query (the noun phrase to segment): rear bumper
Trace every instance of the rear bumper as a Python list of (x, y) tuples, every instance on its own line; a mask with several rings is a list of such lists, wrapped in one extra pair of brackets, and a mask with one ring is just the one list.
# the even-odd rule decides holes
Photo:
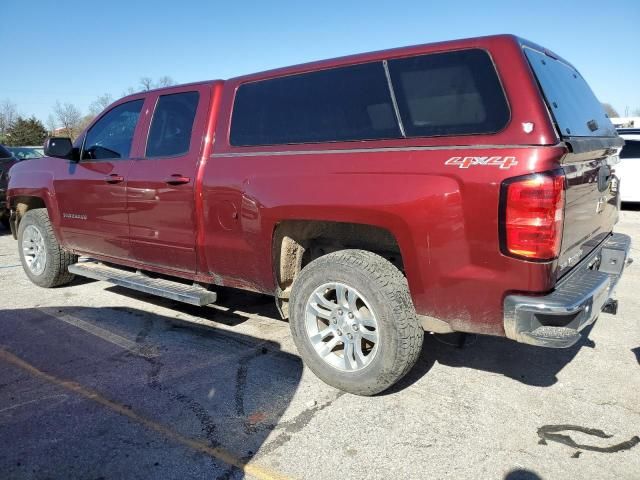
[(532, 296), (516, 294), (507, 296), (504, 301), (504, 325), (506, 337), (520, 342), (533, 345), (557, 348), (565, 348), (574, 345), (580, 338), (580, 330), (593, 323), (604, 307), (613, 306), (612, 299), (614, 289), (626, 265), (631, 262), (629, 255), (631, 244), (631, 237), (621, 234), (613, 234), (597, 248), (560, 281), (553, 292), (542, 296)]

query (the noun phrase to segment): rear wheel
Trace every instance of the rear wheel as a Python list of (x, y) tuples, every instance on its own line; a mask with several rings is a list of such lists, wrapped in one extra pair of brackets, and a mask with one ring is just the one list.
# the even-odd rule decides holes
[(18, 230), (18, 241), (20, 258), (24, 271), (33, 283), (44, 288), (50, 288), (66, 284), (72, 281), (74, 277), (68, 270), (68, 266), (77, 262), (77, 256), (63, 250), (58, 243), (46, 209), (42, 208), (30, 210), (22, 217)]
[(424, 334), (416, 315), (408, 290), (406, 279), (396, 267), (380, 256), (363, 250), (342, 250), (319, 258), (305, 267), (296, 279), (292, 288), (290, 325), (293, 338), (305, 363), (323, 381), (342, 390), (359, 395), (372, 395), (388, 388), (404, 376), (415, 363), (420, 353)]

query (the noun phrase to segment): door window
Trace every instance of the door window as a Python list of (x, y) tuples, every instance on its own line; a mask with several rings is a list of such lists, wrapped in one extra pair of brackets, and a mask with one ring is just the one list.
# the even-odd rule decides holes
[(185, 154), (189, 151), (193, 125), (200, 95), (197, 91), (180, 93), (160, 96), (155, 109), (149, 133), (146, 150), (146, 158), (174, 156)]
[(82, 155), (82, 159), (88, 160), (125, 159), (129, 158), (133, 138), (138, 119), (144, 102), (143, 98), (118, 105), (102, 117), (87, 133)]

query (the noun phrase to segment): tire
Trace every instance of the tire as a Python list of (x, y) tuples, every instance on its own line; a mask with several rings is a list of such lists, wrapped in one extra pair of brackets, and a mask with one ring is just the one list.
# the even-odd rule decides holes
[(395, 266), (380, 256), (364, 250), (342, 250), (321, 257), (309, 263), (294, 280), (290, 301), (290, 326), (293, 339), (306, 365), (324, 382), (341, 390), (358, 395), (374, 395), (392, 386), (413, 367), (421, 351), (424, 332), (417, 318), (405, 278)]
[(20, 259), (25, 273), (34, 284), (44, 288), (50, 288), (68, 284), (74, 279), (74, 275), (68, 272), (68, 266), (77, 262), (78, 257), (62, 249), (56, 238), (46, 208), (28, 210), (20, 221), (18, 231), (18, 242)]

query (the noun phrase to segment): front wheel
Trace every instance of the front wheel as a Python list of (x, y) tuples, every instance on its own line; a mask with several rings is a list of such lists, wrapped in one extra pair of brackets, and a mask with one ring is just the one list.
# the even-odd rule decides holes
[(292, 291), (290, 325), (294, 341), (306, 365), (323, 381), (341, 390), (360, 395), (373, 395), (386, 389), (403, 377), (415, 363), (421, 351), (424, 332), (417, 318), (409, 293), (406, 279), (394, 265), (378, 255), (364, 250), (342, 250), (319, 258), (308, 264), (295, 280)]
[(18, 231), (18, 241), (20, 258), (24, 271), (33, 283), (44, 288), (50, 288), (66, 284), (72, 281), (74, 277), (68, 270), (68, 266), (76, 262), (78, 257), (62, 249), (57, 241), (46, 208), (28, 210), (20, 221)]

